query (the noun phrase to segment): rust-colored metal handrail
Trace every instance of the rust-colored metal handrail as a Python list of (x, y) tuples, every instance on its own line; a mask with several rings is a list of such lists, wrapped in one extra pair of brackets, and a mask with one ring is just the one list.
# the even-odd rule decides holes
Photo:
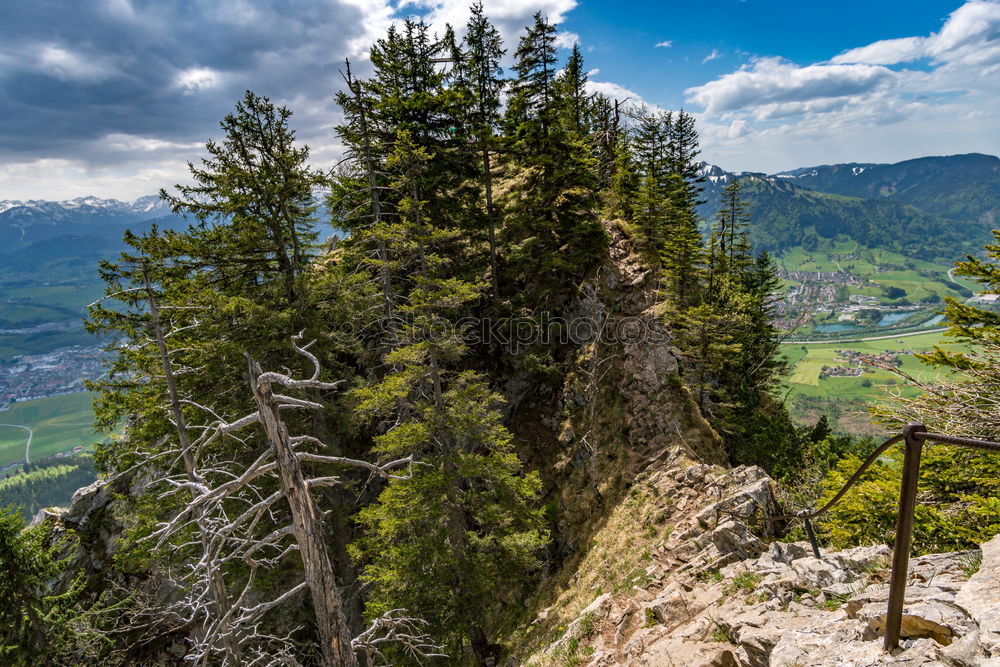
[(897, 523), (885, 629), (884, 650), (889, 651), (895, 650), (898, 646), (903, 608), (914, 517), (920, 461), (923, 442), (928, 441), (993, 452), (1000, 452), (1000, 443), (927, 432), (923, 424), (910, 424), (904, 428), (902, 433), (905, 444), (899, 508)]
[(898, 648), (913, 527), (922, 445), (926, 441), (959, 446), (985, 451), (1000, 452), (1000, 443), (932, 433), (928, 432), (923, 424), (908, 424), (901, 433), (889, 439), (873, 451), (835, 496), (822, 507), (813, 511), (803, 511), (795, 514), (769, 517), (770, 520), (803, 519), (815, 558), (820, 558), (818, 546), (810, 520), (819, 516), (831, 508), (858, 482), (865, 471), (890, 447), (904, 441), (904, 456), (899, 505), (893, 554), (885, 628), (884, 648), (887, 652)]

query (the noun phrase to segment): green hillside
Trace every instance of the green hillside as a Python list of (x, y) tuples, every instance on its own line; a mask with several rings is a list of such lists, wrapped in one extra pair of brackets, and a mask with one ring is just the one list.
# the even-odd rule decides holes
[[(98, 438), (93, 429), (93, 415), (90, 392), (76, 393), (11, 404), (7, 410), (0, 412), (0, 423), (26, 426), (34, 430), (29, 457), (34, 461), (71, 449), (77, 445), (89, 446)], [(27, 434), (23, 429), (0, 425), (0, 468), (11, 463), (24, 460), (24, 447)]]

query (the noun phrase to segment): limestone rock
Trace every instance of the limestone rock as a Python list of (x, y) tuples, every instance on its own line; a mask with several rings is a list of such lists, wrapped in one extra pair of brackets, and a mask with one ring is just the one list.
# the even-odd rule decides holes
[(980, 643), (991, 658), (1000, 658), (1000, 534), (982, 546), (982, 563), (979, 570), (962, 586), (955, 596), (955, 603), (969, 614), (978, 626)]

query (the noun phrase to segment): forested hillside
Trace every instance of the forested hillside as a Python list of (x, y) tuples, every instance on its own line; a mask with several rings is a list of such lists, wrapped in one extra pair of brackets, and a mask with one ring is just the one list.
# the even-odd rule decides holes
[(946, 158), (925, 158), (892, 165), (842, 165), (804, 169), (771, 176), (763, 174), (733, 174), (707, 164), (704, 170), (709, 183), (702, 212), (706, 216), (717, 210), (724, 185), (740, 178), (744, 184), (744, 195), (752, 209), (754, 223), (749, 234), (756, 246), (774, 253), (800, 246), (810, 248), (816, 238), (832, 239), (841, 233), (868, 247), (882, 248), (922, 259), (950, 263), (968, 253), (978, 251), (988, 240), (1000, 201), (1000, 171), (992, 164), (998, 159), (990, 156), (954, 156)]
[(967, 223), (995, 224), (1000, 214), (1000, 157), (978, 154), (918, 158), (893, 164), (847, 164), (804, 168), (780, 174), (800, 186), (821, 191), (870, 199), (890, 199), (915, 206), (934, 215)]
[[(305, 664), (496, 664), (515, 651), (548, 588), (570, 581), (605, 519), (621, 503), (642, 493), (635, 480), (675, 450), (709, 464), (757, 463), (778, 479), (795, 479), (820, 441), (832, 459), (851, 443), (825, 441), (828, 431), (794, 428), (777, 391), (783, 368), (771, 315), (779, 282), (773, 259), (759, 248), (800, 241), (784, 234), (836, 232), (834, 218), (857, 213), (855, 201), (799, 190), (772, 211), (760, 193), (780, 186), (750, 178), (726, 183), (711, 221), (698, 215), (706, 190), (694, 118), (686, 113), (637, 108), (588, 92), (581, 47), (560, 60), (556, 28), (539, 12), (517, 41), (507, 47), (478, 4), (461, 38), (408, 19), (371, 46), (372, 74), (362, 79), (344, 62), (337, 134), (346, 158), (331, 172), (319, 170), (295, 135), (292, 111), (248, 90), (190, 171), (190, 183), (165, 188), (160, 195), (190, 226), (125, 234), (126, 252), (99, 265), (107, 296), (88, 310), (87, 329), (109, 341), (106, 374), (91, 384), (101, 430), (127, 423), (125, 436), (99, 445), (93, 460), (105, 479), (72, 509), (19, 534), (2, 521), (0, 544), (13, 583), (0, 611), (0, 655), (12, 664)], [(928, 216), (887, 201), (883, 218), (865, 220), (857, 232), (870, 234), (891, 218), (884, 240), (934, 224)], [(318, 191), (343, 238), (321, 239)], [(782, 230), (777, 216), (800, 216), (799, 233)], [(515, 63), (508, 76), (501, 64), (508, 47)]]
[(53, 458), (27, 465), (15, 475), (0, 478), (0, 496), (4, 503), (19, 509), (26, 522), (31, 520), (41, 509), (52, 506), (65, 505), (76, 490), (92, 482), (94, 478), (93, 460), (85, 454), (61, 458)]

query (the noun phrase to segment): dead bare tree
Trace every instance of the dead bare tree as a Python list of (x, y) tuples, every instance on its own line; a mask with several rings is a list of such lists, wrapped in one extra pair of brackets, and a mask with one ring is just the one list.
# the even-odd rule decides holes
[(423, 628), (428, 624), (422, 619), (406, 616), (406, 609), (391, 610), (373, 620), (367, 629), (352, 640), (352, 645), (356, 654), (364, 656), (369, 667), (379, 667), (383, 664), (390, 665), (384, 652), (386, 646), (396, 646), (408, 656), (417, 660), (448, 656), (440, 652), (440, 647), (434, 644)]
[[(152, 329), (167, 388), (172, 421), (178, 437), (185, 473), (189, 481), (196, 482), (200, 479), (191, 449), (192, 439), (187, 424), (166, 339), (161, 323), (160, 306), (149, 275), (148, 267), (143, 263), (141, 271), (149, 309)], [(198, 526), (202, 556), (206, 563), (206, 572), (212, 605), (206, 605), (206, 616), (221, 625), (218, 635), (224, 643), (227, 663), (243, 664), (243, 657), (237, 633), (231, 631), (226, 620), (230, 617), (231, 604), (223, 575), (210, 556), (212, 548), (210, 540), (210, 523), (201, 507), (194, 511), (194, 518)]]
[[(311, 435), (290, 436), (281, 412), (288, 410), (320, 410), (322, 404), (276, 392), (274, 388), (332, 390), (341, 384), (321, 381), (319, 360), (308, 350), (311, 344), (299, 346), (300, 335), (292, 338), (293, 349), (312, 363), (313, 371), (308, 379), (294, 379), (288, 374), (263, 371), (258, 363), (248, 357), (248, 370), (256, 411), (230, 422), (217, 418), (191, 446), (191, 458), (198, 463), (199, 477), (175, 476), (163, 480), (169, 487), (162, 497), (185, 493), (192, 498), (175, 516), (159, 525), (150, 537), (162, 546), (195, 524), (200, 530), (206, 520), (212, 523), (202, 557), (190, 565), (190, 592), (183, 602), (187, 616), (204, 615), (211, 588), (211, 572), (240, 562), (250, 569), (225, 615), (211, 618), (189, 656), (205, 663), (217, 653), (221, 632), (231, 632), (242, 638), (243, 664), (258, 664), (264, 654), (258, 647), (264, 643), (283, 656), (279, 664), (297, 664), (293, 656), (299, 651), (290, 633), (277, 637), (261, 631), (263, 615), (309, 592), (315, 619), (321, 663), (327, 667), (357, 665), (356, 650), (377, 657), (385, 644), (395, 642), (411, 655), (427, 657), (439, 655), (433, 643), (419, 629), (423, 623), (400, 612), (381, 618), (356, 639), (350, 636), (331, 560), (323, 535), (322, 516), (312, 497), (311, 490), (340, 483), (338, 476), (309, 476), (303, 469), (304, 463), (360, 469), (380, 478), (407, 479), (415, 463), (412, 456), (380, 463), (318, 453), (327, 446)], [(212, 457), (210, 446), (221, 438), (233, 438), (250, 448), (251, 442), (239, 434), (253, 425), (263, 429), (268, 447), (248, 466)], [(261, 592), (254, 588), (259, 570), (279, 567), (293, 553), (299, 553), (304, 578), (265, 601), (259, 601)], [(263, 478), (277, 479), (277, 488), (269, 493)], [(211, 408), (197, 405), (212, 415)]]

